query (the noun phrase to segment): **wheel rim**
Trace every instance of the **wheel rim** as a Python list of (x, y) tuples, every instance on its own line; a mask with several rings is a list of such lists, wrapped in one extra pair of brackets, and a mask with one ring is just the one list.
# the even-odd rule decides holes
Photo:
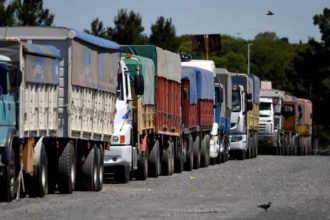
[(11, 154), (11, 158), (10, 167), (8, 175), (10, 175), (9, 185), (10, 193), (11, 198), (14, 198), (15, 193), (14, 189), (15, 183), (15, 164), (14, 159), (15, 161), (15, 156), (13, 152)]
[(94, 186), (98, 185), (97, 184), (97, 174), (98, 176), (97, 171), (97, 167), (95, 163), (94, 168), (93, 176)]

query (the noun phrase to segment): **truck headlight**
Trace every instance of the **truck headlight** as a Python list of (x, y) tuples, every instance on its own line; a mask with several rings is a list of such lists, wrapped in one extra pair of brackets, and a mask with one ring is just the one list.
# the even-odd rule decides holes
[(240, 135), (236, 136), (232, 136), (231, 138), (231, 142), (237, 142), (242, 140), (244, 138)]

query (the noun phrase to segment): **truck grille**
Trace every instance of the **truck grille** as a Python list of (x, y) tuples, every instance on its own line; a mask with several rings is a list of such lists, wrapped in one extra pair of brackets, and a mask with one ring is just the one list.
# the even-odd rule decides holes
[(260, 123), (259, 126), (259, 133), (266, 133), (266, 124), (262, 123)]

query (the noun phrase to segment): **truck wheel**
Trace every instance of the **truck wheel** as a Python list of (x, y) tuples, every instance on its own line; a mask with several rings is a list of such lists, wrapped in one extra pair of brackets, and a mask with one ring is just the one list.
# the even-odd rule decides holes
[(116, 173), (117, 179), (116, 177), (117, 183), (125, 183), (125, 184), (129, 182), (130, 174), (130, 170), (129, 166), (123, 166), (116, 169)]
[(238, 160), (245, 160), (245, 158), (246, 154), (247, 154), (245, 150), (240, 150), (242, 151), (238, 151)]
[(191, 135), (189, 135), (189, 136), (186, 140), (186, 153), (185, 170), (187, 171), (191, 171), (193, 168), (194, 161), (193, 158), (194, 160), (193, 153), (194, 147), (193, 143), (193, 139)]
[(81, 180), (82, 190), (90, 191), (94, 191), (96, 190), (97, 182), (98, 177), (97, 176), (98, 167), (97, 158), (97, 148), (94, 146), (90, 151), (87, 156), (82, 166), (81, 175)]
[(205, 153), (206, 157), (206, 166), (207, 168), (210, 164), (210, 137), (209, 135), (205, 135), (204, 139), (205, 137), (206, 151), (206, 155)]
[(61, 154), (58, 161), (58, 188), (60, 193), (62, 193), (71, 194), (73, 191), (75, 187), (76, 177), (76, 160), (74, 148), (72, 142), (68, 142)]
[(170, 164), (169, 162), (170, 168), (170, 174), (171, 176), (174, 172), (174, 143), (175, 142), (171, 141), (169, 143), (169, 160)]
[(174, 168), (174, 172), (178, 173), (182, 173), (183, 169), (183, 164), (184, 166), (183, 162), (182, 153), (182, 147), (181, 145), (178, 145), (174, 146), (175, 157)]
[(219, 151), (217, 157), (215, 159), (216, 164), (220, 164), (222, 160), (222, 152), (220, 150), (221, 149), (221, 145), (223, 145), (223, 143), (221, 142), (219, 148)]
[(160, 162), (159, 147), (159, 143), (160, 142), (156, 141), (150, 152), (148, 159), (148, 163), (149, 173), (148, 172), (149, 177), (158, 177), (160, 174)]
[(167, 141), (167, 149), (164, 148), (163, 151), (162, 155), (161, 172), (162, 175), (167, 175), (165, 176), (171, 175), (171, 168), (170, 149), (171, 146), (170, 141)]
[[(103, 147), (101, 144), (98, 148), (97, 146), (97, 168), (98, 166), (97, 175), (97, 180), (96, 191), (101, 191), (103, 187), (104, 171), (104, 154)], [(129, 171), (128, 173), (128, 179), (129, 177)]]
[(135, 178), (138, 180), (146, 180), (148, 176), (148, 161), (145, 153), (142, 154), (144, 155), (142, 155), (140, 160), (138, 160), (138, 170), (136, 172)]
[[(34, 152), (40, 155), (35, 155), (39, 157), (40, 157), (39, 161), (35, 166), (34, 164), (33, 176), (29, 177), (28, 184), (28, 188), (29, 196), (32, 197), (44, 197), (47, 192), (48, 194), (48, 162), (45, 148), (44, 143), (40, 145), (35, 147)], [(41, 149), (36, 149), (39, 148)]]
[(201, 143), (200, 159), (200, 167), (207, 167), (207, 151), (206, 136), (204, 136)]
[(5, 146), (3, 154), (3, 164), (5, 164), (5, 167), (3, 171), (3, 175), (1, 176), (0, 177), (0, 201), (3, 201), (10, 202), (14, 199), (15, 195), (15, 183), (17, 174), (16, 173), (16, 168), (15, 155), (13, 149), (9, 146)]
[(194, 157), (193, 162), (194, 160), (193, 164), (193, 168), (196, 169), (200, 168), (201, 157), (200, 152), (200, 137), (198, 136), (197, 135), (193, 144), (193, 149)]

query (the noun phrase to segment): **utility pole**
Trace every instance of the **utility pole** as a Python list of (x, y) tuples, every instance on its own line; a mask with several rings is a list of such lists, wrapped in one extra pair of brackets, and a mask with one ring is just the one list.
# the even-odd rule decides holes
[(248, 76), (250, 73), (250, 47), (254, 45), (252, 43), (248, 43), (247, 59), (247, 72)]

